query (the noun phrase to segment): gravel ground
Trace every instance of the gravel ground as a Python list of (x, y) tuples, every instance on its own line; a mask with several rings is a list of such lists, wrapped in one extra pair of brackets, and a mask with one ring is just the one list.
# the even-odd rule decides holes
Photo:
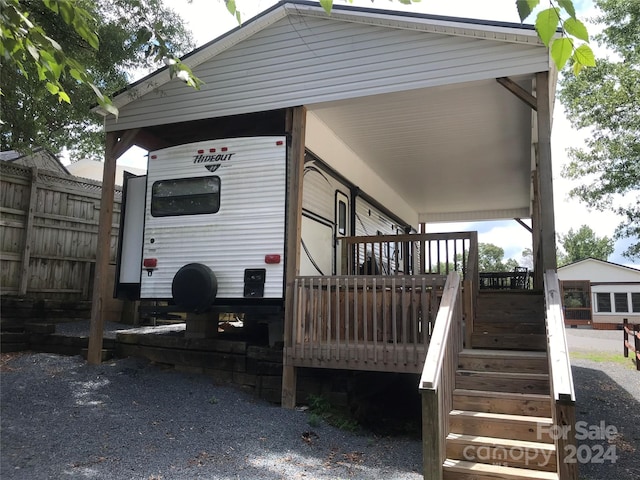
[[(39, 353), (4, 354), (0, 363), (0, 423), (1, 427), (0, 476), (3, 480), (62, 479), (66, 478), (166, 480), (198, 479), (389, 479), (408, 480), (421, 479), (421, 446), (419, 441), (404, 438), (376, 436), (365, 432), (349, 433), (324, 424), (310, 426), (308, 412), (287, 410), (259, 400), (236, 388), (218, 385), (206, 376), (186, 374), (164, 369), (140, 359), (119, 359), (97, 366), (88, 365), (82, 358)], [(629, 365), (572, 359), (577, 399), (577, 417), (582, 433), (592, 437), (579, 440), (576, 454), (582, 480), (640, 480), (640, 374)], [(602, 342), (602, 332), (580, 332), (569, 338), (572, 350), (597, 350), (611, 344)], [(58, 334), (88, 335), (88, 326), (79, 323), (59, 326)], [(119, 324), (107, 324), (108, 332), (127, 327)], [(605, 431), (593, 431), (603, 426), (610, 429)], [(571, 341), (571, 337), (580, 337), (578, 343)]]
[(2, 361), (0, 402), (1, 428), (0, 476), (4, 480), (65, 479), (138, 479), (142, 480), (193, 479), (386, 479), (409, 480), (421, 479), (421, 446), (419, 441), (344, 432), (324, 424), (310, 427), (308, 412), (287, 410), (258, 400), (238, 389), (216, 385), (204, 375), (191, 375), (161, 369), (142, 360), (122, 359), (96, 366), (86, 364), (82, 358), (39, 353), (18, 355)]

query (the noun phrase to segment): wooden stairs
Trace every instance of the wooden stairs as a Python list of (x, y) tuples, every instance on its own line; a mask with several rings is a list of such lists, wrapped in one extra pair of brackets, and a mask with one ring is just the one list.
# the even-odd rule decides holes
[(452, 410), (449, 415), (450, 432), (446, 441), (446, 460), (443, 465), (443, 479), (494, 480), (557, 479), (555, 445), (549, 432), (553, 425), (544, 321), (542, 293), (481, 292), (478, 299), (478, 307), (471, 348), (461, 352), (456, 373)]

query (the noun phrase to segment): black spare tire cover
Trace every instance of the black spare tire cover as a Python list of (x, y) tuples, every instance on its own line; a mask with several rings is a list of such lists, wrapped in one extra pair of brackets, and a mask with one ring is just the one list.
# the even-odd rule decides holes
[(182, 266), (175, 275), (172, 282), (172, 295), (176, 304), (187, 311), (193, 312), (206, 310), (210, 307), (216, 297), (218, 285), (216, 276), (210, 268), (204, 265), (197, 263), (192, 263)]

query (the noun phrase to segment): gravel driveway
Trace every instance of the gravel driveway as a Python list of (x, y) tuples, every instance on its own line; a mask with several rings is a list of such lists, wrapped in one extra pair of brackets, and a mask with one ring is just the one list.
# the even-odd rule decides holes
[[(2, 355), (0, 381), (1, 433), (0, 476), (3, 480), (76, 479), (142, 480), (226, 479), (389, 479), (408, 480), (421, 479), (421, 446), (418, 440), (346, 432), (324, 424), (310, 426), (308, 412), (286, 410), (259, 400), (236, 388), (216, 385), (206, 376), (166, 370), (139, 359), (120, 359), (97, 366), (88, 365), (82, 358), (39, 353)], [(640, 373), (625, 365), (576, 358), (573, 370), (577, 393), (577, 420), (587, 426), (612, 425), (618, 432), (608, 438), (579, 440), (577, 453), (594, 455), (600, 445), (604, 449), (615, 446), (617, 462), (580, 463), (580, 478), (584, 480), (640, 480)], [(584, 341), (598, 345), (599, 334), (594, 332)]]
[(86, 364), (82, 358), (39, 353), (20, 355), (3, 362), (1, 378), (1, 440), (0, 475), (3, 480), (74, 479), (138, 479), (142, 480), (195, 479), (386, 479), (409, 480), (421, 479), (421, 446), (419, 441), (350, 433), (325, 425), (310, 427), (307, 412), (288, 410), (260, 401), (237, 389), (216, 385), (204, 375), (191, 375), (161, 369), (142, 360), (122, 359), (95, 366)]

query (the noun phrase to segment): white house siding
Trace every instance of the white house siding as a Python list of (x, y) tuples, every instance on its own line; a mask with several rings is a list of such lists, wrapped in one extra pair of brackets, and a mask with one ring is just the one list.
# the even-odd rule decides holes
[[(640, 270), (635, 269), (593, 259), (588, 259), (558, 268), (558, 276), (560, 281), (573, 280), (588, 280), (591, 284), (591, 298), (594, 323), (621, 323), (625, 317), (632, 323), (640, 323), (640, 310), (634, 312), (631, 300), (631, 294), (640, 295)], [(627, 294), (628, 311), (615, 312), (614, 293), (623, 293)], [(602, 294), (609, 294), (611, 303), (611, 312), (598, 311), (597, 293)]]
[(107, 131), (120, 130), (238, 114), (400, 91), (549, 70), (547, 51), (539, 46), (370, 25), (308, 16), (290, 15), (194, 68), (194, 73), (206, 83), (198, 92), (175, 79), (121, 107), (119, 119), (108, 118)]

